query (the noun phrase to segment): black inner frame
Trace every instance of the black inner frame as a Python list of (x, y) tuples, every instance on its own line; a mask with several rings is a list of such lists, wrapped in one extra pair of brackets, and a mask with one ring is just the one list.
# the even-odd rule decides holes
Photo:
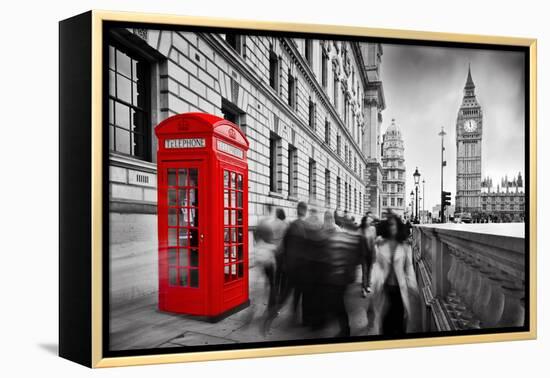
[(530, 223), (531, 202), (530, 195), (530, 118), (530, 66), (531, 60), (528, 46), (514, 46), (491, 44), (411, 40), (392, 38), (336, 35), (320, 33), (302, 33), (214, 27), (165, 25), (165, 24), (104, 21), (102, 46), (103, 52), (103, 110), (102, 119), (103, 131), (108, 130), (109, 120), (108, 102), (109, 98), (108, 51), (109, 44), (114, 43), (109, 30), (119, 28), (141, 28), (161, 30), (170, 30), (203, 33), (232, 33), (262, 36), (278, 36), (332, 40), (440, 47), (520, 52), (524, 54), (525, 100), (525, 237), (525, 325), (521, 327), (510, 327), (490, 329), (432, 332), (409, 334), (396, 338), (381, 335), (323, 338), (299, 340), (270, 341), (215, 345), (188, 346), (184, 347), (119, 350), (113, 351), (109, 349), (110, 341), (110, 310), (109, 295), (110, 287), (109, 266), (110, 262), (109, 235), (109, 197), (105, 194), (109, 192), (109, 148), (109, 132), (103, 132), (103, 154), (102, 161), (104, 175), (102, 179), (103, 189), (103, 258), (102, 277), (103, 281), (102, 306), (103, 327), (102, 332), (102, 357), (119, 357), (176, 353), (184, 353), (227, 350), (323, 344), (327, 345), (346, 342), (359, 342), (383, 340), (396, 340), (456, 336), (497, 334), (513, 332), (528, 332), (530, 328)]

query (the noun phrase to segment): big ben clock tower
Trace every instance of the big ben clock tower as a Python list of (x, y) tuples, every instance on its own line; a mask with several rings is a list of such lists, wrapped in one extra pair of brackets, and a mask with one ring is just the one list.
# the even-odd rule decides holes
[(475, 85), (472, 79), (470, 67), (469, 66), (462, 103), (457, 115), (456, 132), (457, 163), (456, 172), (456, 194), (455, 211), (459, 213), (466, 212), (473, 213), (481, 210), (480, 198), (481, 192), (481, 162), (482, 124), (482, 110), (475, 96)]

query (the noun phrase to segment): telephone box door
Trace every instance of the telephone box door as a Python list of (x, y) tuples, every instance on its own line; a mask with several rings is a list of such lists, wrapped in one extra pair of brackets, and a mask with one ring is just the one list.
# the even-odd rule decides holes
[(208, 278), (207, 259), (205, 255), (208, 251), (204, 225), (205, 204), (204, 181), (206, 176), (205, 165), (202, 161), (187, 161), (183, 162), (159, 162), (159, 169), (159, 256), (159, 302), (160, 310), (193, 314), (201, 314), (205, 312)]

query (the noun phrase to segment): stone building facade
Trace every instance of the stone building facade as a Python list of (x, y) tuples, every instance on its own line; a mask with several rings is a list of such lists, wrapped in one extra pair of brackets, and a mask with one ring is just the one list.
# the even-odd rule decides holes
[(278, 37), (132, 29), (116, 29), (109, 34), (109, 104), (110, 174), (109, 189), (112, 299), (117, 303), (156, 291), (157, 280), (156, 181), (156, 143), (153, 127), (169, 116), (187, 112), (205, 112), (224, 117), (241, 127), (249, 140), (249, 223), (252, 228), (268, 214), (269, 204), (283, 208), (291, 219), (295, 217), (296, 203), (302, 199), (320, 210), (345, 210), (357, 220), (369, 209), (379, 214), (381, 180), (380, 145), (381, 113), (385, 105), (379, 74), (382, 51), (380, 44)]
[(517, 176), (510, 179), (507, 177), (502, 178), (500, 184), (494, 186), (491, 178), (486, 178), (482, 181), (481, 186), (482, 190), (480, 199), (481, 203), (481, 210), (480, 214), (476, 214), (478, 221), (507, 222), (525, 222), (525, 195), (523, 179), (520, 172)]
[(392, 212), (404, 218), (406, 210), (406, 187), (404, 149), (404, 145), (400, 129), (396, 124), (393, 118), (391, 124), (383, 135), (382, 154), (381, 158), (383, 175), (382, 188), (382, 215), (383, 217), (390, 212)]

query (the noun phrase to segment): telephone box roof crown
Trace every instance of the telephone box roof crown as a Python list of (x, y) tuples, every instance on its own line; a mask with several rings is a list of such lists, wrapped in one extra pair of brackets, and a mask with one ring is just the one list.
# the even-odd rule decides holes
[(248, 150), (249, 143), (243, 131), (235, 124), (223, 118), (207, 113), (193, 112), (178, 114), (170, 117), (158, 124), (155, 128), (155, 133), (158, 137), (177, 134), (214, 134), (242, 147)]

